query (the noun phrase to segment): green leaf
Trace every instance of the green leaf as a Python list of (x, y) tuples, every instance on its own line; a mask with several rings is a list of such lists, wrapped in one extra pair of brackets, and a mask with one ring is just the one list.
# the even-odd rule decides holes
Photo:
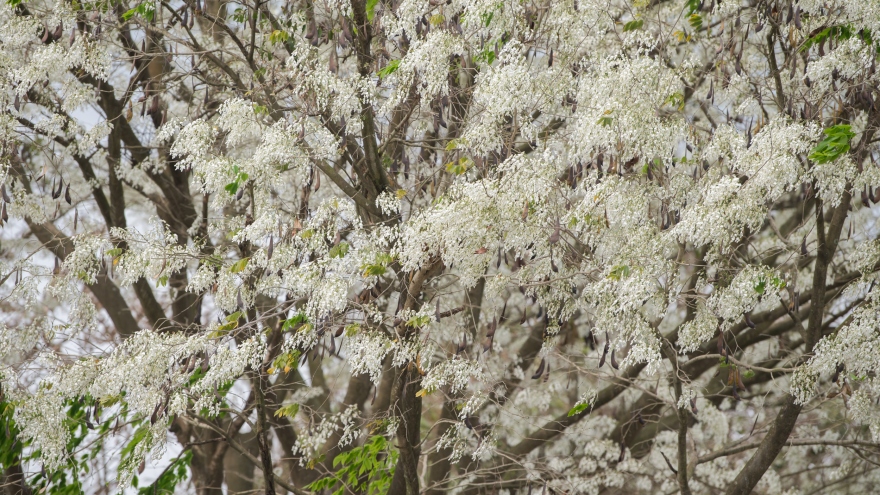
[(142, 2), (133, 8), (127, 11), (122, 14), (123, 20), (127, 21), (137, 14), (149, 22), (153, 20), (155, 10), (155, 6), (151, 0), (147, 2)]
[(764, 294), (766, 286), (766, 280), (762, 279), (759, 283), (754, 286), (754, 290), (759, 294)]
[(274, 44), (286, 42), (289, 38), (289, 34), (285, 31), (279, 30), (275, 30), (270, 34), (269, 39), (270, 43)]
[(299, 313), (294, 316), (284, 321), (282, 327), (282, 331), (286, 331), (290, 329), (295, 327), (300, 324), (309, 323), (309, 317), (304, 313)]
[(398, 70), (400, 63), (400, 59), (393, 59), (388, 62), (387, 65), (378, 71), (377, 74), (380, 78), (384, 78), (390, 75)]
[(386, 267), (382, 265), (374, 264), (370, 264), (372, 265), (367, 265), (364, 269), (364, 277), (377, 276), (384, 275), (386, 271)]
[(626, 32), (632, 31), (640, 29), (643, 25), (644, 20), (635, 20), (627, 22), (624, 26), (623, 31)]
[(631, 268), (627, 265), (615, 265), (610, 272), (608, 278), (613, 280), (618, 281), (629, 276), (631, 272)]
[(292, 418), (295, 417), (299, 410), (300, 404), (294, 403), (279, 408), (274, 414), (275, 417), (288, 417)]
[(698, 30), (702, 27), (703, 21), (702, 17), (698, 14), (694, 13), (689, 16), (688, 19), (689, 24), (696, 30)]
[(230, 273), (240, 273), (245, 269), (249, 262), (249, 258), (243, 258), (233, 264), (230, 268)]
[(412, 328), (418, 328), (423, 327), (427, 325), (431, 322), (431, 317), (426, 315), (420, 316), (413, 316), (407, 321), (406, 325)]
[(597, 123), (602, 126), (606, 127), (610, 126), (613, 122), (613, 118), (609, 116), (602, 116), (604, 117), (600, 117)]
[(582, 403), (575, 406), (568, 412), (567, 416), (570, 417), (577, 415), (582, 413), (590, 407), (591, 406), (587, 403)]
[(808, 158), (813, 161), (820, 164), (827, 163), (835, 160), (850, 150), (850, 140), (856, 135), (851, 130), (851, 125), (841, 124), (828, 128), (823, 131), (826, 136), (812, 151)]
[(680, 92), (676, 92), (669, 96), (665, 99), (664, 104), (668, 104), (680, 110), (684, 109), (685, 102), (684, 95)]
[(491, 12), (485, 15), (485, 13), (480, 15), (483, 25), (486, 27), (488, 27), (492, 20), (494, 16), (494, 11)]
[(458, 175), (464, 174), (473, 163), (469, 158), (463, 157), (458, 160), (451, 162), (446, 165), (446, 170), (451, 173)]
[(349, 244), (345, 242), (341, 242), (337, 245), (332, 247), (329, 251), (329, 256), (332, 258), (341, 258), (345, 256), (349, 250)]
[(375, 9), (378, 3), (378, 0), (366, 0), (366, 13), (368, 21), (372, 22), (375, 15)]
[(224, 188), (225, 192), (226, 190), (230, 195), (234, 195), (237, 193), (239, 185), (237, 181), (226, 185)]

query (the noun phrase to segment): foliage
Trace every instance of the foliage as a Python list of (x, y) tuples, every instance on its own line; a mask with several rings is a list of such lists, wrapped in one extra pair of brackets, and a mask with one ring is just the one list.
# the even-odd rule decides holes
[(222, 2), (7, 0), (0, 3), (0, 476), (37, 494), (124, 491), (168, 493), (222, 486), (231, 494), (264, 491), (387, 493), (395, 471), (401, 492), (497, 492), (614, 493), (864, 493), (880, 483), (880, 287), (880, 207), (880, 76), (877, 72), (880, 7), (876, 1), (601, 0), (505, 2), (499, 0), (300, 2), (242, 0), (231, 7)]
[(311, 483), (308, 488), (316, 492), (327, 490), (334, 490), (332, 495), (342, 495), (347, 489), (372, 495), (387, 493), (393, 477), (398, 455), (384, 436), (374, 435), (367, 440), (363, 446), (353, 448), (348, 452), (340, 454), (333, 459), (333, 467), (338, 469), (334, 474)]

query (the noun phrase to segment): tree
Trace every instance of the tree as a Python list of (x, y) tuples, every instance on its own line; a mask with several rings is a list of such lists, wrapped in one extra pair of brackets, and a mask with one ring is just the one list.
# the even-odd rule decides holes
[(536, 0), (513, 2), (463, 0), (239, 1), (101, 1), (5, 0), (0, 8), (2, 286), (0, 340), (0, 483), (9, 494), (195, 491), (199, 495), (240, 492), (401, 494), (480, 493), (864, 493), (880, 481), (878, 277), (880, 250), (874, 203), (880, 200), (878, 74), (880, 10), (875, 2), (856, 0)]

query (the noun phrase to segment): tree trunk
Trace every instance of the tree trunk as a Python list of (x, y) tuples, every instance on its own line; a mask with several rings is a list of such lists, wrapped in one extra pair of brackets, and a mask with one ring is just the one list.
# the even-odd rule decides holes
[(420, 452), (420, 427), (422, 408), (422, 401), (420, 397), (416, 397), (420, 379), (415, 363), (410, 363), (400, 371), (398, 381), (395, 385), (395, 395), (392, 406), (395, 415), (400, 421), (397, 431), (397, 446), (399, 450), (399, 456), (395, 471), (389, 491), (389, 495), (419, 495), (418, 463)]

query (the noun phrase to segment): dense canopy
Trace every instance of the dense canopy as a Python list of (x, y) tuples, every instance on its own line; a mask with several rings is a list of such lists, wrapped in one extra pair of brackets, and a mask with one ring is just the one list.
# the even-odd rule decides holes
[(875, 287), (880, 267), (880, 155), (879, 1), (869, 0), (5, 0), (0, 7), (0, 488), (11, 495), (136, 493), (437, 495), (442, 494), (867, 493), (880, 483), (880, 290)]

